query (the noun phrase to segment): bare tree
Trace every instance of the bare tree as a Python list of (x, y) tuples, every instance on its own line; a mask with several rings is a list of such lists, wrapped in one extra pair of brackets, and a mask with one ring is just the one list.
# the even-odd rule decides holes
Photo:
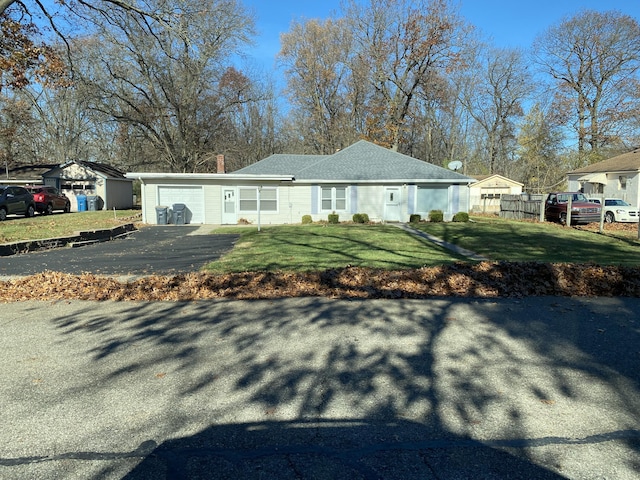
[(521, 178), (528, 192), (543, 193), (550, 189), (565, 178), (566, 169), (558, 153), (561, 149), (562, 135), (558, 127), (554, 125), (539, 103), (535, 104), (526, 115), (518, 135), (518, 155), (521, 171)]
[(585, 10), (551, 27), (536, 39), (534, 46), (535, 61), (556, 81), (557, 87), (558, 108), (564, 109), (565, 114), (577, 136), (578, 144), (578, 153), (582, 163), (588, 163), (588, 155), (594, 161), (599, 159), (598, 153), (601, 148), (619, 140), (616, 130), (620, 123), (627, 120), (631, 105), (637, 105), (637, 99), (631, 95), (640, 65), (640, 26), (634, 18), (614, 11), (604, 12)]
[(516, 130), (515, 119), (523, 115), (522, 103), (531, 92), (531, 83), (521, 51), (510, 49), (489, 49), (477, 52), (477, 60), (474, 66), (468, 69), (469, 80), (461, 98), (470, 115), (485, 134), (484, 145), (489, 174), (498, 173), (507, 174), (508, 164), (516, 147)]
[(293, 23), (290, 32), (281, 35), (281, 50), (278, 56), (286, 67), (285, 73), (288, 81), (287, 91), (291, 103), (296, 109), (296, 116), (306, 146), (312, 153), (330, 154), (351, 143), (357, 136), (357, 122), (353, 120), (360, 106), (358, 88), (354, 83), (354, 66), (352, 62), (352, 51), (353, 41), (351, 32), (343, 19), (335, 20), (330, 19), (323, 22), (315, 20)]
[(373, 90), (369, 102), (367, 133), (370, 138), (397, 150), (401, 142), (406, 121), (412, 113), (417, 91), (428, 88), (430, 80), (436, 75), (454, 67), (458, 57), (457, 50), (462, 34), (462, 22), (446, 0), (371, 0), (367, 5), (351, 0), (347, 4), (346, 14), (355, 35), (360, 65), (369, 65), (368, 80)]
[[(145, 17), (125, 11), (97, 12), (93, 9), (82, 12), (83, 18), (90, 19), (96, 27), (96, 34), (73, 43), (72, 48), (78, 83), (91, 101), (91, 108), (131, 127), (131, 134), (142, 135), (153, 147), (155, 156), (163, 159), (164, 166), (172, 171), (206, 171), (211, 168), (211, 153), (221, 150), (219, 133), (224, 115), (235, 105), (252, 101), (250, 83), (240, 72), (228, 66), (231, 56), (248, 42), (253, 31), (253, 18), (234, 0), (183, 0), (170, 2), (181, 12), (181, 20), (168, 29), (157, 23), (150, 23)], [(158, 0), (158, 10), (166, 3)]]

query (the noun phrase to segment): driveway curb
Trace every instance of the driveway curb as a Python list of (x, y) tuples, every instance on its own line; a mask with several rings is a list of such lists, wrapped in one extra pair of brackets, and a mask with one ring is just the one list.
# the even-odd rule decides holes
[(75, 247), (93, 243), (112, 240), (120, 236), (128, 234), (133, 231), (137, 230), (133, 223), (129, 223), (110, 229), (77, 232), (74, 236), (32, 240), (0, 245), (0, 256), (9, 256), (20, 253), (25, 253), (40, 250), (45, 250), (67, 246)]

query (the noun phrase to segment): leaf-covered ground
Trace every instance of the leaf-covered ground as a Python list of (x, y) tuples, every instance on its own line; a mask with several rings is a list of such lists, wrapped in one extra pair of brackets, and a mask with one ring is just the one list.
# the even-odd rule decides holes
[(262, 272), (215, 275), (196, 273), (173, 276), (152, 276), (126, 281), (89, 274), (77, 275), (49, 272), (10, 281), (0, 281), (0, 303), (29, 300), (67, 300), (191, 301), (207, 299), (266, 299), (286, 297), (318, 296), (340, 298), (427, 298), (443, 296), (478, 297), (566, 296), (625, 296), (640, 297), (640, 267), (632, 267), (562, 264), (485, 262), (476, 264), (459, 264), (400, 271), (391, 271), (349, 267), (313, 273)]
[[(90, 274), (73, 275), (56, 272), (45, 272), (16, 280), (0, 281), (0, 303), (31, 300), (160, 301), (191, 301), (209, 299), (269, 299), (287, 297), (320, 296), (338, 298), (426, 298), (446, 296), (467, 297), (579, 296), (619, 296), (640, 297), (640, 267), (602, 266), (591, 264), (548, 264), (533, 262), (516, 263), (506, 262), (483, 262), (475, 264), (468, 263), (395, 271), (350, 267), (311, 273), (251, 272), (219, 275), (196, 273), (173, 276), (150, 276), (127, 281)], [(606, 233), (626, 234), (629, 239), (636, 239), (638, 224), (605, 224)], [(599, 224), (591, 224), (577, 228), (597, 232)]]

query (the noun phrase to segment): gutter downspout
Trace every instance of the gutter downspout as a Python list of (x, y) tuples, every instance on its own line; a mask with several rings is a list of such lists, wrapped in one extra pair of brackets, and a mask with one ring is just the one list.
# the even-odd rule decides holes
[(142, 218), (143, 223), (147, 224), (147, 218), (145, 204), (145, 194), (146, 186), (143, 179), (139, 176), (138, 179), (141, 183), (141, 198)]

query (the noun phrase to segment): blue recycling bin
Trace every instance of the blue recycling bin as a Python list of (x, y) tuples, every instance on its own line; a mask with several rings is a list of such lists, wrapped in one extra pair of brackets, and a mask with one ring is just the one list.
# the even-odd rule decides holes
[(77, 208), (78, 212), (82, 212), (87, 211), (87, 196), (82, 194), (76, 196), (77, 202)]

